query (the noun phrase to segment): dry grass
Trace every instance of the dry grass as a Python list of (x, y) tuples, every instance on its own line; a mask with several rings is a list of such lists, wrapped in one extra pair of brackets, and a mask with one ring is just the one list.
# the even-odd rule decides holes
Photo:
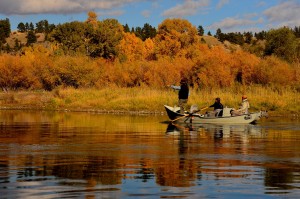
[[(164, 89), (138, 88), (123, 88), (114, 87), (100, 90), (92, 89), (76, 89), (70, 88), (62, 89), (58, 89), (51, 92), (24, 91), (4, 93), (0, 93), (0, 108), (8, 107), (9, 108), (29, 108), (55, 110), (59, 109), (62, 110), (66, 109), (70, 110), (93, 111), (118, 111), (127, 112), (131, 111), (144, 112), (164, 112), (163, 104), (167, 104), (172, 106), (177, 105), (177, 92), (168, 88)], [(211, 105), (216, 97), (220, 97), (224, 106), (237, 108), (241, 101), (241, 95), (246, 94), (250, 102), (252, 111), (263, 109), (268, 110), (273, 114), (300, 114), (300, 106), (299, 93), (283, 89), (279, 91), (269, 88), (265, 88), (252, 86), (244, 88), (240, 87), (228, 89), (223, 89), (205, 90), (199, 91), (191, 90), (188, 105), (197, 104), (200, 108)]]
[[(26, 45), (27, 41), (27, 33), (22, 33), (17, 31), (13, 31), (10, 35), (6, 40), (6, 41), (9, 45), (10, 47), (14, 47), (15, 45), (15, 40), (18, 40), (22, 45)], [(43, 33), (37, 33), (36, 36), (37, 38), (37, 42), (44, 42), (45, 40), (45, 34)]]

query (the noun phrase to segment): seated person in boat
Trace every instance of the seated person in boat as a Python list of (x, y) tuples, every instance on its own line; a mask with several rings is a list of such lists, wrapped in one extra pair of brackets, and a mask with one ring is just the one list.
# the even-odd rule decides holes
[(242, 102), (240, 108), (238, 110), (234, 110), (234, 108), (231, 113), (232, 116), (237, 116), (245, 114), (249, 114), (248, 110), (250, 107), (250, 105), (246, 95), (243, 95), (242, 98)]
[(208, 107), (213, 107), (214, 109), (214, 111), (208, 113), (209, 117), (217, 117), (222, 116), (223, 106), (221, 102), (220, 103), (220, 99), (218, 96), (215, 100), (215, 103), (212, 105)]

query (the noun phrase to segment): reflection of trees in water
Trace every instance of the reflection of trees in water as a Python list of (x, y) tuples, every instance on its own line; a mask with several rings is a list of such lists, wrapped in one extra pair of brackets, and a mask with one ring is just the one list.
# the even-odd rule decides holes
[[(86, 160), (82, 159), (83, 157), (78, 158), (74, 157), (64, 156), (66, 157), (57, 157), (57, 165), (49, 168), (44, 168), (47, 170), (52, 170), (51, 175), (64, 178), (71, 179), (83, 179), (87, 180), (94, 179), (98, 184), (107, 185), (113, 185), (121, 183), (122, 175), (121, 171), (119, 169), (119, 165), (117, 159), (105, 157), (97, 156), (90, 156), (86, 157)], [(59, 162), (62, 160), (69, 162), (67, 164)]]
[[(253, 135), (260, 136), (261, 131), (250, 125), (226, 125), (204, 124), (197, 125), (193, 124), (180, 125), (176, 124), (170, 124), (167, 129), (167, 135), (172, 135), (177, 137), (178, 141), (178, 155), (179, 153), (178, 163), (170, 163), (174, 165), (178, 164), (178, 168), (173, 168), (178, 170), (178, 172), (188, 172), (192, 173), (191, 178), (189, 179), (179, 176), (181, 182), (189, 182), (189, 185), (185, 184), (185, 186), (191, 185), (193, 181), (202, 179), (203, 173), (211, 174), (215, 176), (215, 179), (221, 178), (241, 178), (245, 175), (241, 169), (240, 174), (233, 174), (230, 172), (237, 172), (238, 170), (231, 171), (229, 168), (233, 165), (237, 166), (244, 163), (243, 161), (234, 159), (232, 160), (224, 158), (228, 154), (239, 154), (246, 150), (245, 147), (250, 134)], [(204, 158), (199, 160), (192, 159), (190, 162), (190, 168), (183, 166), (189, 159), (189, 154), (202, 154), (206, 156), (208, 154), (214, 154), (219, 155), (224, 154), (225, 156), (215, 159)], [(206, 165), (206, 161), (211, 161), (211, 164), (214, 164), (216, 168), (211, 167), (205, 168), (207, 167), (202, 168), (201, 161)], [(173, 182), (164, 181), (160, 182), (168, 185)], [(170, 170), (169, 173), (173, 173)]]
[[(288, 168), (278, 168), (266, 167), (265, 170), (264, 179), (266, 188), (267, 187), (272, 187), (278, 189), (288, 190), (289, 189), (298, 189), (299, 187), (292, 186), (291, 183), (292, 185), (295, 181), (299, 181), (300, 179), (295, 179), (295, 172), (298, 172), (300, 171), (299, 169), (296, 169), (297, 171), (294, 169)], [(295, 167), (297, 168), (299, 168), (300, 165), (299, 165)]]
[(142, 159), (141, 158), (140, 164), (141, 168), (137, 171), (137, 174), (140, 174), (134, 178), (137, 179), (142, 179), (142, 182), (147, 182), (149, 180), (154, 178), (154, 169), (148, 166), (148, 164), (146, 160)]
[(197, 179), (197, 166), (193, 160), (180, 158), (178, 160), (174, 159), (170, 160), (166, 162), (164, 161), (160, 161), (160, 163), (155, 169), (156, 181), (159, 185), (164, 186), (185, 187), (193, 186), (194, 184), (195, 179)]
[(201, 179), (201, 172), (198, 172), (198, 166), (196, 161), (189, 156), (192, 148), (189, 146), (192, 135), (190, 133), (194, 133), (192, 128), (169, 125), (168, 128), (168, 132), (174, 132), (178, 136), (178, 140), (176, 137), (177, 147), (177, 154), (172, 154), (176, 157), (173, 158), (169, 157), (159, 160), (158, 164), (155, 169), (156, 182), (160, 185), (163, 186), (186, 187), (193, 186), (196, 179)]
[[(267, 160), (263, 158), (257, 160), (255, 156), (272, 156), (279, 157), (284, 151), (274, 152), (273, 142), (268, 139), (256, 139), (264, 136), (264, 130), (258, 127), (250, 125), (189, 125), (181, 127), (171, 126), (166, 136), (161, 136), (161, 131), (156, 134), (144, 133), (147, 127), (140, 125), (140, 129), (129, 123), (125, 125), (127, 129), (120, 132), (112, 131), (101, 133), (95, 123), (93, 128), (86, 128), (85, 124), (79, 127), (58, 122), (46, 122), (28, 123), (24, 122), (14, 126), (4, 125), (0, 126), (0, 138), (2, 143), (18, 143), (18, 148), (9, 148), (6, 156), (0, 156), (0, 183), (9, 180), (9, 164), (18, 167), (17, 178), (21, 181), (34, 181), (52, 179), (52, 176), (63, 179), (85, 180), (88, 185), (94, 188), (97, 184), (108, 185), (122, 184), (122, 180), (135, 179), (139, 182), (147, 182), (154, 178), (157, 184), (163, 186), (188, 187), (201, 182), (205, 176), (212, 175), (214, 180), (236, 178), (243, 178), (248, 171), (239, 167), (266, 167), (264, 179), (265, 186), (289, 189), (289, 184), (299, 181), (295, 175), (300, 169), (276, 169), (260, 165)], [(8, 116), (6, 120), (19, 120), (14, 116)], [(60, 180), (61, 185), (67, 185), (68, 180)], [(297, 153), (287, 152), (292, 157), (296, 157)], [(114, 127), (107, 121), (108, 130)], [(76, 117), (76, 122), (83, 117)], [(296, 148), (295, 142), (289, 141)], [(284, 140), (281, 145), (288, 144)], [(280, 146), (279, 149), (284, 150), (284, 146)], [(47, 147), (52, 150), (48, 154)], [(135, 133), (131, 129), (138, 129)], [(35, 150), (34, 146), (40, 147)], [(113, 124), (119, 122), (114, 120)], [(13, 153), (13, 157), (9, 156)]]
[[(44, 162), (45, 165), (42, 167), (37, 167), (31, 164), (27, 164), (25, 168), (18, 170), (18, 179), (25, 180), (30, 177), (37, 176), (35, 177), (54, 176), (69, 179), (73, 179), (94, 180), (99, 184), (106, 185), (110, 185), (121, 184), (122, 174), (119, 170), (117, 160), (111, 158), (104, 157), (92, 156), (86, 157), (86, 160), (81, 159), (84, 157), (57, 156), (55, 162), (49, 163)], [(32, 156), (27, 156), (27, 162), (34, 157)], [(45, 156), (44, 159), (48, 159)]]

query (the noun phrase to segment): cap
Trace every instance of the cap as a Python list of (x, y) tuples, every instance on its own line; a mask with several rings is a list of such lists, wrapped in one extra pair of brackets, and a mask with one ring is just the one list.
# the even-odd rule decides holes
[(182, 78), (180, 82), (181, 83), (187, 83), (187, 78)]

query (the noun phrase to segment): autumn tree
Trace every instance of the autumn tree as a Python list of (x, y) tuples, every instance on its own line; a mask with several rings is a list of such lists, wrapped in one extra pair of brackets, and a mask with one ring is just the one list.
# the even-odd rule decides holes
[(159, 25), (158, 29), (158, 33), (155, 39), (156, 40), (157, 54), (160, 55), (176, 56), (179, 52), (179, 51), (188, 47), (198, 42), (198, 40), (197, 29), (191, 23), (184, 19), (166, 19)]
[(30, 70), (27, 69), (29, 68), (24, 67), (24, 65), (21, 60), (21, 57), (17, 56), (14, 56), (7, 54), (0, 57), (0, 87), (4, 90), (15, 90), (20, 88), (24, 88), (26, 89), (30, 88), (33, 83), (34, 79), (34, 77), (30, 74)]
[(141, 39), (135, 36), (135, 34), (131, 33), (125, 33), (123, 38), (118, 46), (119, 57), (121, 61), (129, 61), (142, 60), (144, 57), (145, 52), (146, 54), (146, 50), (143, 43)]
[(98, 17), (96, 13), (92, 11), (88, 12), (88, 18), (86, 22), (90, 24), (95, 28), (96, 28), (98, 21), (97, 17)]

